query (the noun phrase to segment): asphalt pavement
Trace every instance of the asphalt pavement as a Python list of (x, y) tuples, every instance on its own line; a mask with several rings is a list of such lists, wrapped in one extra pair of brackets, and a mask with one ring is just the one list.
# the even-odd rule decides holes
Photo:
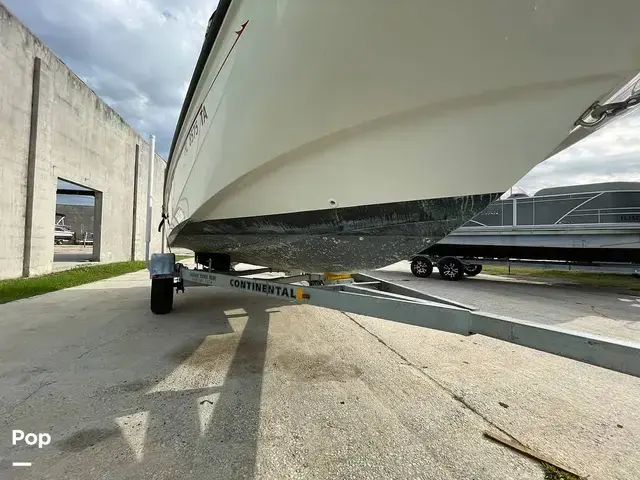
[(536, 280), (481, 274), (475, 277), (466, 277), (460, 281), (454, 282), (442, 280), (436, 268), (430, 278), (418, 278), (411, 274), (408, 261), (398, 263), (369, 274), (435, 295), (473, 306), (480, 310), (543, 324), (553, 325), (626, 340), (640, 341), (640, 292), (633, 293), (606, 288), (589, 287), (564, 283), (552, 279)]
[[(485, 431), (505, 434), (590, 478), (623, 479), (640, 478), (640, 379), (480, 336), (464, 337), (316, 307), (288, 304), (242, 293), (199, 287), (177, 296), (172, 314), (155, 317), (149, 310), (149, 281), (145, 271), (0, 306), (0, 477), (49, 479), (220, 478), (323, 478), (544, 479), (540, 464), (483, 437)], [(478, 277), (458, 282), (414, 278), (401, 263), (376, 274), (496, 313), (638, 341), (640, 337), (640, 302), (634, 296), (546, 285), (531, 285)], [(13, 430), (52, 435), (48, 446), (11, 445)], [(12, 462), (30, 462), (32, 466), (14, 467)]]

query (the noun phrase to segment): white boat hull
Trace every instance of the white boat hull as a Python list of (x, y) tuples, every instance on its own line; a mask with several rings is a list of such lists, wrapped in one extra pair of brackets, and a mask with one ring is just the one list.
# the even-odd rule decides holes
[[(165, 206), (173, 231), (170, 240), (178, 246), (228, 254), (253, 263), (296, 268), (354, 269), (375, 267), (416, 252), (468, 220), (545, 158), (565, 139), (579, 115), (595, 100), (606, 98), (640, 70), (639, 1), (622, 0), (606, 3), (596, 0), (488, 0), (481, 2), (457, 0), (417, 0), (320, 2), (316, 0), (232, 0), (174, 140), (165, 190)], [(310, 260), (321, 239), (347, 241), (353, 244), (341, 261), (331, 262), (331, 251), (321, 260)], [(362, 255), (350, 262), (347, 257), (369, 240), (386, 253)], [(386, 203), (385, 211), (393, 211), (397, 202), (399, 218), (381, 217), (373, 207)], [(282, 251), (273, 245), (297, 243), (298, 249), (281, 262)], [(369, 228), (350, 229), (346, 217), (364, 222)], [(431, 205), (449, 205), (432, 215)]]

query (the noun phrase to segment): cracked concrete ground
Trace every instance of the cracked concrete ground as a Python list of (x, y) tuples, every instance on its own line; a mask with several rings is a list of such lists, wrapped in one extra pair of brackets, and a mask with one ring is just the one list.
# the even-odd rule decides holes
[[(149, 313), (147, 272), (138, 273), (0, 306), (0, 477), (17, 478), (335, 478), (544, 479), (539, 464), (481, 436), (484, 431), (502, 432), (593, 479), (640, 479), (640, 417), (640, 379), (478, 336), (463, 337), (315, 307), (285, 304), (242, 293), (195, 287), (176, 298), (174, 313), (158, 317)], [(635, 310), (613, 294), (478, 279), (456, 283), (416, 279), (400, 268), (380, 274), (490, 311), (550, 322), (635, 340), (640, 336)], [(11, 445), (10, 431), (14, 429), (52, 434), (52, 444), (41, 449)], [(32, 467), (12, 468), (12, 461), (32, 461)]]

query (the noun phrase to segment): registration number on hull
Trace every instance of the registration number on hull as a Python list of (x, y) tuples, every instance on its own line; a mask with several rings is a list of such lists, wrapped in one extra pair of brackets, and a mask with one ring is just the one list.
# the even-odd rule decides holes
[(190, 129), (186, 140), (184, 148), (184, 153), (187, 153), (193, 144), (198, 139), (199, 135), (207, 121), (208, 117), (205, 105), (203, 104), (198, 111), (192, 125)]

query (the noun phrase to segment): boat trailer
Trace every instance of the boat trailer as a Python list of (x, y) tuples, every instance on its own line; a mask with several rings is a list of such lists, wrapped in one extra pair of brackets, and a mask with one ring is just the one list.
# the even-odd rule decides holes
[(308, 274), (264, 279), (248, 277), (274, 271), (268, 268), (241, 271), (219, 272), (211, 268), (191, 269), (175, 261), (174, 253), (157, 253), (152, 255), (150, 263), (151, 293), (150, 307), (154, 314), (168, 314), (172, 311), (174, 290), (184, 292), (186, 286), (209, 286), (232, 289), (267, 297), (326, 308), (463, 335), (482, 335), (630, 375), (640, 377), (640, 343), (612, 339), (586, 333), (495, 315), (477, 310), (473, 307), (428, 294), (365, 274), (352, 274), (346, 277)]

